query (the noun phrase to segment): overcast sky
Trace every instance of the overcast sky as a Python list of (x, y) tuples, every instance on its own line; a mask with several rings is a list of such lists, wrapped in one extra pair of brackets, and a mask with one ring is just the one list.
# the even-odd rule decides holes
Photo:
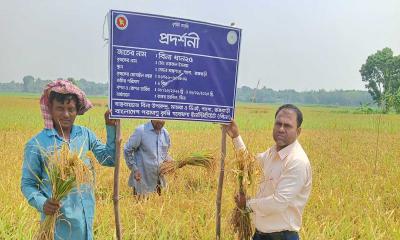
[(100, 0), (91, 1), (71, 0), (60, 1), (48, 0), (33, 1), (11, 0), (0, 0), (0, 82), (21, 81), (24, 75), (31, 75), (45, 79), (54, 79), (58, 77), (84, 78), (91, 81), (108, 82), (108, 49), (102, 38), (102, 33), (104, 18), (109, 9), (123, 10), (157, 14), (203, 21), (226, 25), (235, 22), (236, 26), (243, 29), (238, 86), (245, 85), (255, 87), (259, 79), (261, 86), (276, 89), (310, 90), (315, 89), (364, 89), (364, 84), (361, 80), (359, 69), (368, 56), (385, 47), (391, 47), (396, 56), (400, 54), (400, 0), (330, 0), (266, 0), (262, 1), (206, 0), (197, 1), (177, 0), (104, 1)]

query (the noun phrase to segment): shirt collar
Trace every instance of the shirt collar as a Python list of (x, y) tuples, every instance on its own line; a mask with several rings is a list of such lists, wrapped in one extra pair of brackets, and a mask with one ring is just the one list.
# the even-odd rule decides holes
[(45, 131), (47, 135), (47, 136), (52, 137), (53, 136), (57, 136), (58, 134), (56, 130), (54, 128), (50, 129), (46, 128)]
[[(70, 139), (71, 139), (75, 137), (81, 132), (81, 128), (74, 125), (73, 124), (72, 129), (70, 135)], [(60, 138), (62, 138), (62, 136), (59, 136), (57, 131), (56, 130), (55, 128), (51, 129), (45, 129), (47, 136), (51, 137), (56, 136), (58, 136)]]
[(154, 131), (154, 128), (152, 123), (151, 122), (152, 121), (147, 122), (145, 125), (145, 129), (147, 130)]
[(81, 127), (73, 125), (72, 128), (70, 136), (71, 139), (75, 138), (80, 132), (81, 134), (82, 129), (81, 131)]
[[(280, 160), (284, 160), (294, 148), (298, 143), (298, 141), (296, 140), (291, 144), (289, 145), (277, 152), (279, 156)], [(275, 146), (275, 152), (276, 150), (276, 144)]]
[[(155, 130), (151, 121), (147, 122), (145, 125), (145, 129), (148, 130), (156, 132), (155, 131)], [(160, 133), (163, 132), (164, 127), (163, 126), (160, 130)]]

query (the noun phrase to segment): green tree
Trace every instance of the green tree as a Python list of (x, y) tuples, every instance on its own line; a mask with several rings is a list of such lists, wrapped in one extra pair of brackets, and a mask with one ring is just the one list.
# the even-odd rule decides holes
[(395, 101), (393, 101), (393, 97), (396, 95), (400, 85), (400, 56), (394, 56), (393, 51), (389, 48), (385, 48), (368, 57), (365, 64), (362, 65), (360, 72), (362, 77), (362, 81), (367, 82), (365, 86), (375, 102), (380, 106), (384, 107), (385, 112), (389, 111), (390, 107), (394, 106)]
[(72, 84), (77, 85), (77, 84), (76, 80), (72, 77), (68, 77), (67, 80), (71, 82)]
[(400, 86), (395, 94), (387, 94), (386, 97), (386, 101), (390, 103), (391, 106), (393, 106), (396, 113), (400, 113)]

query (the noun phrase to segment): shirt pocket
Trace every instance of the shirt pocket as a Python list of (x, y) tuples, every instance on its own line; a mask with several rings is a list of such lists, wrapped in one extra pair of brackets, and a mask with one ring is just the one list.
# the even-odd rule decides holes
[(168, 153), (168, 145), (162, 145), (161, 148), (161, 160), (164, 161), (166, 160)]
[(160, 142), (161, 160), (162, 159), (163, 161), (166, 160), (167, 154), (168, 156), (169, 145), (165, 138), (162, 138)]
[(76, 219), (80, 214), (81, 209), (82, 209), (81, 205), (76, 199), (75, 193), (71, 193), (65, 197), (61, 202), (61, 210), (62, 216), (61, 214), (60, 219), (71, 221), (71, 219)]

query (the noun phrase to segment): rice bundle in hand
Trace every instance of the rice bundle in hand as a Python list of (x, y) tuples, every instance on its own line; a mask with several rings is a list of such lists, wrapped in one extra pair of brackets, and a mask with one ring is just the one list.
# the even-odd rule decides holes
[(237, 235), (237, 239), (240, 240), (248, 240), (252, 239), (252, 235), (253, 231), (252, 229), (251, 222), (250, 213), (247, 211), (236, 207), (233, 211), (231, 217), (231, 224), (233, 228), (233, 230)]
[(192, 166), (196, 166), (203, 167), (209, 170), (214, 168), (215, 164), (215, 159), (213, 155), (209, 152), (195, 152), (184, 158), (173, 161), (166, 161), (161, 164), (160, 169), (160, 174), (165, 175), (169, 175), (173, 173), (178, 169), (188, 165)]
[[(246, 195), (247, 186), (252, 183), (252, 176), (254, 169), (254, 157), (246, 150), (239, 150), (235, 156), (236, 158), (235, 163), (236, 165), (234, 171), (236, 173), (238, 182), (238, 191), (242, 194)], [(231, 220), (230, 220), (233, 230), (237, 235), (237, 239), (244, 240), (250, 240), (252, 237), (252, 228), (251, 223), (250, 212), (245, 208), (240, 208), (236, 206), (233, 210), (231, 216)]]
[[(52, 191), (51, 199), (59, 202), (71, 192), (75, 188), (79, 189), (80, 185), (86, 183), (91, 183), (93, 176), (89, 168), (84, 163), (77, 152), (71, 152), (67, 144), (63, 144), (59, 150), (52, 153), (44, 153), (47, 158), (47, 164), (45, 164), (45, 170), (48, 176)], [(36, 239), (41, 240), (54, 240), (55, 226), (57, 218), (60, 214), (59, 209), (56, 214), (46, 216), (40, 227), (38, 234), (36, 235)], [(39, 181), (43, 181), (40, 178)]]

